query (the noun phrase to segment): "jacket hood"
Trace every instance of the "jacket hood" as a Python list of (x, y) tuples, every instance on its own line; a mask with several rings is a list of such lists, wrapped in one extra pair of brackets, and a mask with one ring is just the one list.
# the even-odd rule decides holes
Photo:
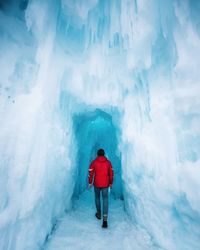
[(104, 162), (108, 160), (107, 159), (105, 156), (99, 156), (95, 159), (100, 162)]

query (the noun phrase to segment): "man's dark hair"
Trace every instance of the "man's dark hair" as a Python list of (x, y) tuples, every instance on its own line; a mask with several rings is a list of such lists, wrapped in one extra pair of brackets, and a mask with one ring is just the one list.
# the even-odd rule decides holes
[(99, 149), (97, 152), (97, 155), (100, 156), (104, 156), (105, 155), (105, 151), (103, 149)]

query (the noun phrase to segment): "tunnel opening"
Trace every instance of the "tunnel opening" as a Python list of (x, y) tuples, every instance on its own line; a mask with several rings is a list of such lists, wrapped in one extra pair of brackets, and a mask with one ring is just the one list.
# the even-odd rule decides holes
[[(111, 114), (97, 108), (95, 111), (76, 114), (74, 115), (73, 120), (74, 135), (75, 135), (77, 150), (77, 154), (75, 166), (76, 169), (75, 174), (75, 184), (72, 198), (78, 198), (88, 187), (88, 169), (91, 161), (95, 159), (98, 148), (104, 148), (106, 157), (112, 162), (114, 173), (114, 179), (113, 186), (111, 190), (111, 196), (117, 199), (123, 199), (123, 186), (121, 174), (122, 171), (121, 166), (121, 154), (118, 147), (119, 143), (120, 135), (120, 130), (117, 124), (113, 122), (113, 118)], [(115, 115), (119, 117), (118, 111), (114, 109)]]

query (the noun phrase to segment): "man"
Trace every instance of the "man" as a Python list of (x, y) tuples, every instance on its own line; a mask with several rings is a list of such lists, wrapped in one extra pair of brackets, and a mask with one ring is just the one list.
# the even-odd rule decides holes
[(93, 184), (93, 178), (94, 176), (94, 181), (95, 201), (97, 211), (95, 215), (97, 219), (101, 220), (101, 209), (100, 194), (102, 191), (103, 203), (103, 222), (102, 226), (103, 228), (107, 228), (108, 226), (107, 222), (108, 212), (108, 188), (112, 186), (114, 173), (113, 172), (112, 166), (110, 161), (105, 157), (105, 153), (103, 149), (99, 149), (97, 152), (97, 157), (90, 165), (89, 169), (89, 173), (88, 180), (90, 189), (91, 188)]

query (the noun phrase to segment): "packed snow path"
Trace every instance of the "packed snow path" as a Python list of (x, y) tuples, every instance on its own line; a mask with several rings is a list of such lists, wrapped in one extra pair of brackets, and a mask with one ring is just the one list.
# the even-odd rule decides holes
[(124, 206), (123, 201), (119, 200), (110, 199), (109, 217), (108, 224), (108, 228), (104, 229), (101, 227), (102, 221), (96, 219), (95, 216), (94, 197), (93, 190), (90, 190), (81, 195), (79, 200), (76, 200), (72, 211), (68, 213), (62, 218), (60, 220), (56, 229), (50, 238), (46, 246), (45, 250), (109, 250), (133, 250), (158, 249), (152, 243), (150, 238), (147, 233), (132, 224), (124, 210)]

